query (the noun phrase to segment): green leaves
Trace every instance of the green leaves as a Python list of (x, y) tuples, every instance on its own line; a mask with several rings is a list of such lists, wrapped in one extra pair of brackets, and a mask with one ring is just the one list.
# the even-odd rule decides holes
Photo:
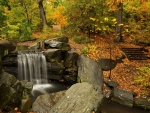
[(79, 30), (77, 31), (82, 32), (89, 34), (95, 33), (99, 33), (103, 35), (104, 34), (110, 33), (110, 32), (113, 27), (111, 26), (112, 22), (107, 19), (107, 21), (103, 19), (106, 18), (109, 14), (109, 19), (111, 19), (112, 18), (109, 13), (108, 11), (108, 7), (106, 7), (103, 5), (105, 1), (101, 0), (78, 0), (76, 1), (68, 1), (66, 6), (66, 10), (64, 14), (67, 16), (68, 26), (70, 28), (74, 28), (70, 26), (77, 26)]
[(3, 12), (0, 11), (0, 15), (2, 14), (3, 17), (5, 17), (3, 21), (2, 28), (1, 26), (0, 33), (1, 37), (9, 39), (13, 39), (21, 41), (27, 40), (33, 37), (31, 36), (34, 29), (39, 25), (40, 21), (39, 17), (38, 6), (36, 2), (36, 1), (29, 0), (27, 1), (21, 1), (8, 0), (10, 1), (5, 1), (6, 3), (5, 4), (1, 2), (0, 1), (0, 6), (3, 10)]
[(143, 87), (150, 87), (150, 64), (148, 65), (147, 65), (143, 67), (137, 68), (138, 72), (136, 77), (134, 78), (136, 83), (141, 85)]

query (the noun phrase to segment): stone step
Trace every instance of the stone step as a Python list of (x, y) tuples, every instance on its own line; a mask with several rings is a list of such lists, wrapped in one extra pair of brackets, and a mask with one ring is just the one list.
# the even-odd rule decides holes
[(120, 48), (125, 54), (128, 59), (131, 60), (146, 60), (149, 58), (148, 55), (147, 51), (148, 52), (146, 49), (142, 48), (128, 48), (122, 47), (124, 48)]

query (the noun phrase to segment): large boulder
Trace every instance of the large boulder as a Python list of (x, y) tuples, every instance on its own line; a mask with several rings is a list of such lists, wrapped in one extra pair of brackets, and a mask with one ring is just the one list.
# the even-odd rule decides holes
[(117, 102), (123, 105), (130, 106), (128, 107), (133, 107), (133, 100), (134, 102), (133, 97), (133, 92), (128, 91), (117, 88), (114, 88), (113, 95), (113, 99), (112, 100)]
[[(16, 107), (20, 107), (20, 103), (23, 97), (24, 94), (25, 96), (24, 92), (26, 92), (27, 91), (25, 90), (29, 90), (29, 86), (27, 87), (24, 83), (24, 85), (18, 80), (14, 76), (2, 71), (2, 73), (0, 75), (0, 93), (1, 91), (0, 96), (0, 109), (12, 110)], [(30, 84), (30, 92), (32, 89), (33, 84)], [(26, 93), (26, 96), (27, 97), (30, 95), (29, 94), (30, 93)], [(27, 95), (28, 94), (28, 95), (28, 96)]]
[(140, 107), (146, 109), (150, 109), (150, 96), (146, 96), (148, 97), (143, 97), (135, 98), (134, 103), (135, 106)]
[(2, 71), (2, 59), (0, 55), (0, 74)]
[(29, 47), (29, 49), (34, 50), (40, 49), (40, 43), (42, 42), (38, 42), (34, 44)]
[(16, 47), (13, 42), (12, 42), (5, 40), (1, 40), (0, 43), (0, 56), (2, 57), (15, 50), (16, 48)]
[(119, 84), (116, 82), (108, 78), (104, 78), (104, 81), (106, 85), (112, 88), (114, 88), (118, 86)]
[(98, 92), (100, 91), (96, 91), (94, 87), (90, 84), (86, 82), (82, 82), (84, 83), (78, 83), (73, 85), (68, 89), (63, 97), (52, 107), (48, 113), (86, 113), (97, 112), (103, 100), (103, 95)]
[(14, 43), (6, 40), (1, 40), (0, 43), (0, 74), (2, 71), (2, 60), (3, 56), (8, 55), (8, 54), (16, 49), (16, 47)]
[(61, 80), (64, 75), (65, 68), (63, 64), (64, 63), (58, 62), (47, 62), (47, 67), (48, 75), (48, 79), (59, 80), (57, 81)]
[(65, 54), (64, 64), (66, 68), (68, 68), (73, 67), (77, 65), (77, 60), (79, 56), (76, 52), (70, 51)]
[(100, 58), (98, 62), (101, 66), (102, 69), (106, 71), (114, 69), (116, 67), (117, 63), (122, 63), (123, 62), (122, 59), (124, 59), (125, 56), (123, 54), (121, 57), (117, 57), (117, 59), (115, 60), (104, 58)]
[(51, 41), (56, 42), (54, 41), (61, 42), (68, 43), (69, 40), (68, 37), (58, 37), (50, 39), (44, 41), (44, 42), (47, 46)]
[(22, 86), (20, 82), (13, 76), (5, 72), (2, 72), (1, 76), (0, 74), (0, 92), (1, 90), (0, 97), (0, 108), (2, 109), (6, 109), (11, 110), (11, 108), (19, 106), (20, 101), (22, 98), (23, 87)]
[(54, 38), (47, 40), (44, 41), (45, 45), (44, 45), (46, 49), (54, 48), (59, 49), (63, 51), (67, 51), (71, 50), (71, 48), (69, 44), (68, 43), (68, 37), (58, 37)]
[(33, 103), (32, 107), (32, 111), (39, 113), (48, 113), (46, 112), (50, 111), (51, 108), (57, 103), (60, 98), (64, 95), (65, 91), (61, 91), (59, 92), (48, 94), (46, 94), (38, 96), (34, 103)]
[(10, 53), (2, 58), (2, 62), (3, 68), (4, 71), (15, 76), (16, 78), (18, 74), (17, 75), (18, 70), (17, 65), (17, 52), (12, 52), (14, 53)]
[(94, 61), (94, 60), (84, 56), (85, 55), (81, 55), (78, 60), (78, 76), (80, 77), (80, 81), (83, 82), (87, 82), (91, 84), (101, 93), (102, 93), (103, 79), (103, 75), (101, 67), (98, 62)]
[(115, 69), (115, 67), (117, 63), (116, 61), (111, 59), (101, 58), (102, 59), (98, 59), (100, 60), (98, 61), (102, 69), (106, 71), (108, 70), (112, 70), (114, 67)]
[(48, 45), (47, 44), (46, 49), (52, 48), (61, 49), (63, 51), (67, 51), (71, 50), (71, 48), (69, 44), (67, 43), (54, 41), (50, 41)]
[(59, 49), (49, 49), (44, 52), (44, 53), (48, 62), (60, 62), (61, 61), (63, 56), (62, 55), (62, 51)]

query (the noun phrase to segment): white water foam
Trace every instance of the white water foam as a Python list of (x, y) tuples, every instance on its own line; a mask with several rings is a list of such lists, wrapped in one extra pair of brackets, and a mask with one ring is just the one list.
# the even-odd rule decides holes
[(31, 82), (34, 82), (36, 84), (47, 83), (47, 66), (46, 59), (42, 52), (38, 52), (28, 51), (26, 52), (19, 52), (17, 58), (18, 56), (18, 76), (19, 80), (27, 80)]

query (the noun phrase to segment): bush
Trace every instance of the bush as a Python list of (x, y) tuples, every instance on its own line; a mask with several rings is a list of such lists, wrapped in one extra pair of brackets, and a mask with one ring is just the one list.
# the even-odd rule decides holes
[(108, 11), (109, 9), (107, 5), (103, 5), (106, 4), (106, 1), (96, 0), (77, 0), (75, 1), (66, 1), (64, 13), (66, 17), (67, 23), (67, 28), (70, 29), (76, 33), (82, 33), (80, 32), (87, 34), (99, 34), (103, 36), (104, 36), (113, 31), (114, 27), (112, 25), (115, 23), (112, 20), (117, 17), (111, 11), (111, 13)]
[[(139, 85), (140, 85), (140, 87), (144, 89), (149, 88), (150, 88), (150, 64), (139, 68), (137, 68), (137, 74), (134, 78), (135, 83)], [(146, 93), (146, 92), (147, 91), (143, 92)]]
[(91, 43), (93, 40), (89, 38), (85, 35), (81, 35), (77, 36), (74, 36), (73, 39), (75, 42), (80, 44), (83, 43)]
[(150, 7), (150, 3), (149, 1), (145, 1), (142, 3), (139, 2), (139, 0), (133, 0), (135, 1), (126, 2), (124, 3), (124, 7), (123, 20), (126, 27), (127, 25), (127, 28), (123, 27), (126, 29), (124, 29), (130, 38), (133, 39), (134, 43), (138, 44), (142, 43), (143, 44), (148, 44), (149, 46), (150, 42), (150, 38), (149, 40), (150, 32), (150, 12), (149, 14)]
[(99, 53), (98, 55), (99, 52), (97, 48), (98, 48), (97, 45), (87, 45), (86, 47), (85, 45), (81, 51), (81, 53), (85, 55), (90, 58), (94, 59), (92, 60), (98, 61), (98, 60), (100, 57)]

